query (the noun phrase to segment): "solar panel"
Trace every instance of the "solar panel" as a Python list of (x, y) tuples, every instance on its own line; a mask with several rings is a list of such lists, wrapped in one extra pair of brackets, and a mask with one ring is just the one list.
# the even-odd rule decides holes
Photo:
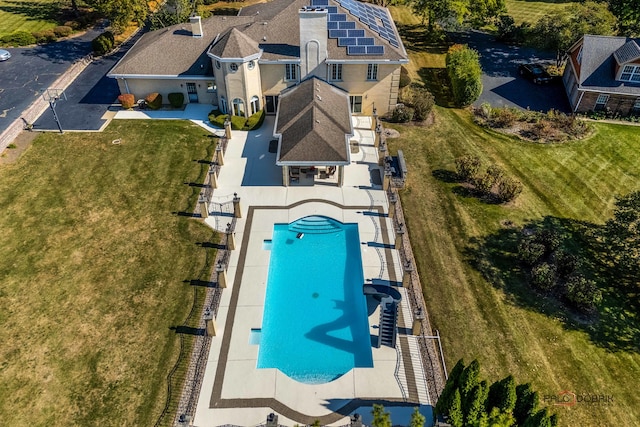
[(337, 30), (329, 30), (329, 38), (338, 38), (347, 37), (347, 30), (335, 29)]
[(365, 45), (370, 46), (374, 45), (374, 38), (370, 37), (363, 37), (357, 39), (357, 45)]
[(339, 28), (339, 22), (331, 21), (332, 22), (327, 22), (327, 26), (328, 30), (337, 29)]
[(365, 33), (363, 29), (352, 29), (348, 30), (348, 36), (351, 37), (364, 37), (365, 35)]
[(328, 0), (311, 0), (311, 6), (328, 6)]
[(350, 55), (364, 55), (366, 54), (366, 50), (364, 46), (348, 46), (347, 49), (347, 54)]
[(329, 21), (346, 21), (346, 14), (328, 14), (328, 17)]
[(344, 22), (339, 22), (339, 28), (342, 29), (352, 30), (356, 28), (356, 26), (355, 22), (350, 21), (346, 21)]
[(338, 41), (338, 46), (353, 46), (357, 45), (357, 39), (352, 37), (349, 37), (345, 38), (339, 38)]
[(384, 46), (379, 46), (375, 45), (377, 46), (366, 46), (366, 50), (367, 54), (374, 55), (383, 55), (384, 53)]
[(335, 6), (331, 6), (327, 7), (328, 14), (334, 14), (338, 13), (338, 8)]

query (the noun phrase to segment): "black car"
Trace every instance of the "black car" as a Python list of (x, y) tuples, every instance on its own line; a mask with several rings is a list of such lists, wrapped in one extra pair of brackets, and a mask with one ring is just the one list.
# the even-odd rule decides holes
[(552, 82), (554, 80), (552, 76), (548, 73), (543, 65), (535, 63), (528, 64), (521, 64), (519, 67), (519, 74), (533, 81), (533, 83), (540, 84), (544, 84)]

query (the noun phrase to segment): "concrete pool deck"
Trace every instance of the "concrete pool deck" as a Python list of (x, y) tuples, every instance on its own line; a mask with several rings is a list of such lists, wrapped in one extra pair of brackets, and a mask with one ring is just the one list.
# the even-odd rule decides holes
[[(407, 424), (413, 408), (418, 404), (429, 422), (431, 418), (431, 407), (417, 345), (412, 345), (413, 337), (404, 335), (411, 329), (411, 313), (406, 303), (401, 304), (398, 326), (406, 346), (372, 348), (374, 368), (356, 368), (336, 380), (326, 384), (312, 385), (296, 382), (277, 370), (256, 368), (259, 346), (250, 344), (251, 329), (261, 327), (270, 251), (264, 249), (264, 240), (272, 239), (274, 223), (289, 223), (307, 215), (324, 215), (343, 222), (358, 223), (365, 283), (397, 283), (401, 281), (401, 268), (399, 255), (393, 247), (394, 235), (391, 219), (387, 217), (388, 203), (381, 186), (374, 184), (379, 168), (370, 117), (354, 117), (354, 123), (358, 152), (351, 155), (351, 165), (345, 167), (343, 188), (318, 182), (315, 186), (282, 186), (282, 170), (275, 165), (275, 153), (269, 153), (274, 117), (267, 117), (262, 127), (252, 132), (234, 131), (228, 145), (206, 223), (222, 232), (231, 218), (216, 208), (231, 201), (236, 192), (239, 198), (243, 216), (237, 220), (235, 230), (237, 249), (232, 251), (227, 270), (228, 286), (223, 292), (216, 318), (217, 334), (212, 340), (197, 407), (192, 424), (199, 427), (230, 425), (252, 426), (264, 423), (268, 414), (275, 411), (279, 416), (279, 425), (310, 424), (317, 418), (324, 425), (349, 425), (349, 415), (358, 411), (366, 423), (372, 403), (382, 403), (391, 414), (394, 424)], [(378, 308), (369, 317), (370, 334), (376, 337), (379, 312)], [(408, 392), (407, 382), (415, 383), (418, 391)], [(405, 289), (398, 288), (405, 298)]]

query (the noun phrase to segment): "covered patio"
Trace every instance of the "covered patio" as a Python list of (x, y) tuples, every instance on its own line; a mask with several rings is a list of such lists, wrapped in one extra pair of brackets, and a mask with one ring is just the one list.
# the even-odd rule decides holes
[(311, 77), (280, 96), (278, 110), (274, 127), (274, 136), (278, 142), (276, 165), (282, 166), (282, 182), (284, 186), (301, 185), (313, 185), (318, 182), (340, 186), (344, 184), (344, 166), (350, 165), (350, 140), (354, 135), (351, 117), (348, 94), (326, 82), (315, 77)]

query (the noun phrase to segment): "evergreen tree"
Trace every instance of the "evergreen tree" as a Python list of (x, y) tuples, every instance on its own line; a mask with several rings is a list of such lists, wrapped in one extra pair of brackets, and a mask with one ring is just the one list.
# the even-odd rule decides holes
[(515, 418), (518, 425), (523, 425), (527, 419), (536, 411), (539, 402), (538, 393), (533, 390), (530, 383), (521, 384), (516, 387), (516, 403), (513, 412)]
[(392, 425), (390, 417), (390, 413), (384, 411), (384, 406), (380, 404), (374, 404), (372, 411), (373, 418), (372, 423), (372, 427), (391, 427)]
[(494, 408), (498, 408), (501, 412), (511, 413), (516, 405), (517, 398), (515, 381), (512, 375), (507, 376), (507, 377), (492, 384), (489, 391), (489, 397), (487, 403), (487, 411), (490, 412)]
[(463, 400), (463, 408), (465, 423), (465, 425), (472, 425), (480, 420), (485, 412), (486, 399), (487, 393), (487, 384), (484, 380), (482, 383), (476, 384)]
[(461, 404), (461, 398), (460, 393), (457, 388), (454, 393), (448, 415), (449, 415), (448, 420), (452, 427), (461, 427), (465, 424), (463, 422), (464, 418), (462, 411)]
[(465, 401), (468, 395), (471, 391), (479, 382), (479, 376), (480, 366), (478, 361), (475, 358), (463, 371), (460, 377), (459, 388), (461, 395), (462, 400)]
[(548, 410), (545, 408), (536, 412), (532, 415), (527, 418), (522, 427), (557, 427), (558, 423), (557, 421), (557, 417), (555, 414), (551, 415), (549, 414)]
[(454, 393), (457, 388), (458, 388), (460, 377), (465, 367), (463, 359), (460, 359), (453, 368), (450, 373), (444, 388), (436, 404), (435, 410), (437, 414), (447, 415)]
[(424, 427), (425, 422), (426, 420), (424, 416), (420, 413), (418, 407), (415, 407), (413, 412), (411, 416), (409, 427)]

